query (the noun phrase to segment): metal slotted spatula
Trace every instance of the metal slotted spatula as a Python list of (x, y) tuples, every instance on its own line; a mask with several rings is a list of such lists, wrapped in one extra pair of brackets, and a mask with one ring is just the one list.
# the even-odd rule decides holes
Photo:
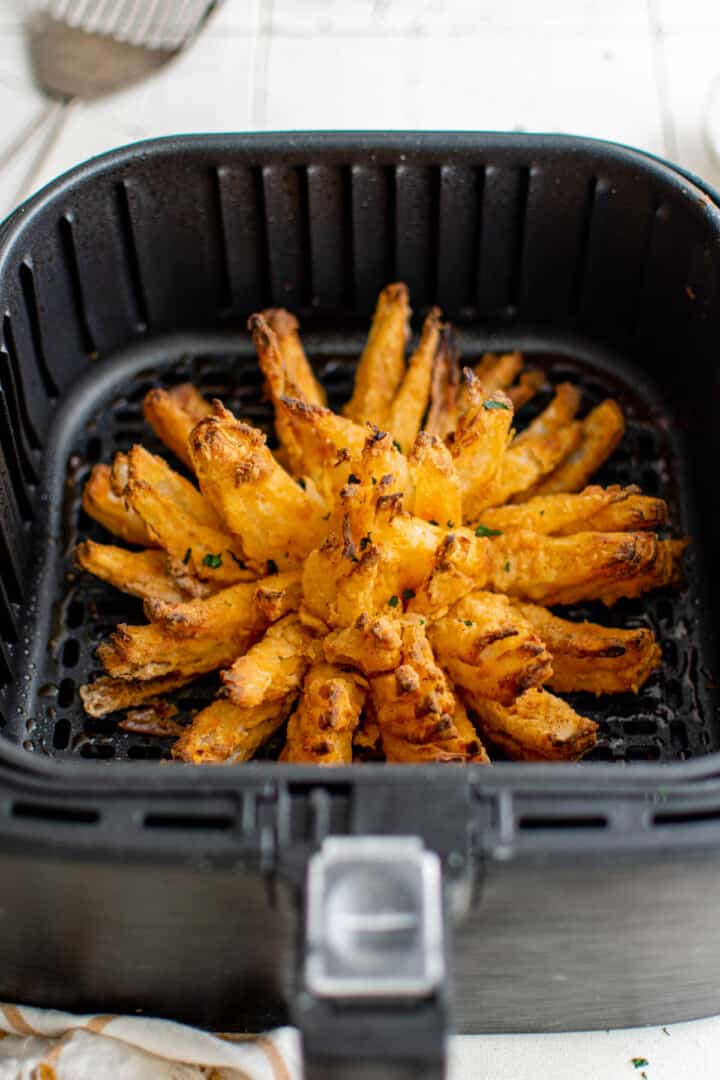
[(142, 79), (167, 63), (194, 39), (220, 0), (59, 0), (48, 0), (30, 16), (28, 24), (29, 46), (36, 79), (50, 100), (47, 106), (20, 134), (0, 157), (0, 168), (7, 165), (31, 137), (43, 129), (44, 138), (18, 193), (17, 203), (27, 195), (60, 134), (72, 107), (76, 102), (97, 99)]

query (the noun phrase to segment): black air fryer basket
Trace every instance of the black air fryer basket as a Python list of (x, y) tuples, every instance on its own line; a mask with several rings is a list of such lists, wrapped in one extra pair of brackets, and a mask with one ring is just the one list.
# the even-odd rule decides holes
[[(299, 135), (179, 137), (137, 145), (100, 158), (57, 180), (8, 219), (0, 235), (0, 639), (0, 998), (73, 1010), (146, 1011), (225, 1030), (253, 1030), (292, 1021), (301, 1028), (311, 1076), (439, 1076), (447, 1024), (462, 1032), (541, 1031), (667, 1022), (720, 1012), (720, 731), (715, 623), (718, 619), (717, 369), (720, 350), (720, 213), (713, 193), (661, 161), (617, 146), (572, 138), (504, 135)], [(577, 702), (601, 723), (599, 748), (581, 766), (496, 763), (492, 768), (366, 765), (324, 770), (259, 761), (240, 766), (192, 767), (166, 762), (170, 742), (119, 732), (115, 718), (91, 720), (82, 713), (76, 688), (98, 671), (93, 649), (117, 621), (140, 621), (141, 607), (72, 569), (71, 548), (96, 528), (80, 509), (81, 487), (91, 464), (148, 437), (139, 406), (147, 387), (187, 378), (263, 425), (269, 420), (245, 323), (249, 313), (271, 304), (294, 309), (334, 405), (344, 399), (378, 290), (389, 280), (406, 280), (417, 315), (436, 301), (459, 327), (465, 356), (512, 345), (534, 355), (555, 382), (569, 376), (581, 384), (587, 406), (612, 392), (628, 414), (627, 436), (599, 479), (640, 485), (668, 499), (676, 529), (693, 537), (683, 585), (619, 607), (608, 617), (654, 627), (663, 645), (663, 667), (638, 696)], [(179, 696), (187, 712), (206, 702), (213, 686), (199, 682)]]

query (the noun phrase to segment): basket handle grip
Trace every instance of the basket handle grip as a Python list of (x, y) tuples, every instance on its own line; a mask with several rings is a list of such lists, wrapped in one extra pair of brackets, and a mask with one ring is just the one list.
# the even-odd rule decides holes
[(306, 1080), (405, 1080), (442, 1080), (445, 1074), (445, 1046), (447, 1030), (447, 920), (440, 858), (424, 847), (419, 837), (385, 836), (343, 836), (328, 838), (309, 862), (305, 885), (304, 932), (294, 1004), (295, 1020), (301, 1030), (306, 1061)]

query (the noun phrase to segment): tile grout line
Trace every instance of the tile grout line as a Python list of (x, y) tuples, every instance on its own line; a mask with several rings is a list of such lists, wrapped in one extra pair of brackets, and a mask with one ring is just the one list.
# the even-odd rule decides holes
[(651, 46), (661, 118), (661, 127), (666, 156), (673, 162), (678, 161), (678, 141), (670, 98), (668, 69), (663, 28), (658, 9), (658, 0), (647, 0), (647, 8), (651, 40)]
[(249, 126), (251, 130), (259, 131), (265, 129), (267, 119), (269, 62), (274, 18), (273, 0), (260, 0), (258, 11), (258, 20), (256, 42), (252, 57), (252, 83), (250, 95)]

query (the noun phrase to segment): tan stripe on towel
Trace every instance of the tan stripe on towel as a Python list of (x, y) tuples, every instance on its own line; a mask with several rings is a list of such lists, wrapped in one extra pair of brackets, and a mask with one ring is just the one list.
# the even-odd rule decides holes
[(9, 1004), (0, 1006), (0, 1011), (4, 1016), (7, 1022), (13, 1030), (20, 1034), (27, 1035), (39, 1035), (40, 1033), (35, 1030), (27, 1023), (17, 1007)]
[(274, 1080), (291, 1080), (289, 1071), (282, 1056), (276, 1047), (270, 1039), (264, 1036), (258, 1036), (256, 1041), (267, 1057), (271, 1065), (273, 1072)]
[(86, 1029), (96, 1034), (102, 1034), (108, 1024), (117, 1018), (117, 1016), (113, 1014), (107, 1014), (105, 1015), (98, 1015), (91, 1018), (86, 1025)]

